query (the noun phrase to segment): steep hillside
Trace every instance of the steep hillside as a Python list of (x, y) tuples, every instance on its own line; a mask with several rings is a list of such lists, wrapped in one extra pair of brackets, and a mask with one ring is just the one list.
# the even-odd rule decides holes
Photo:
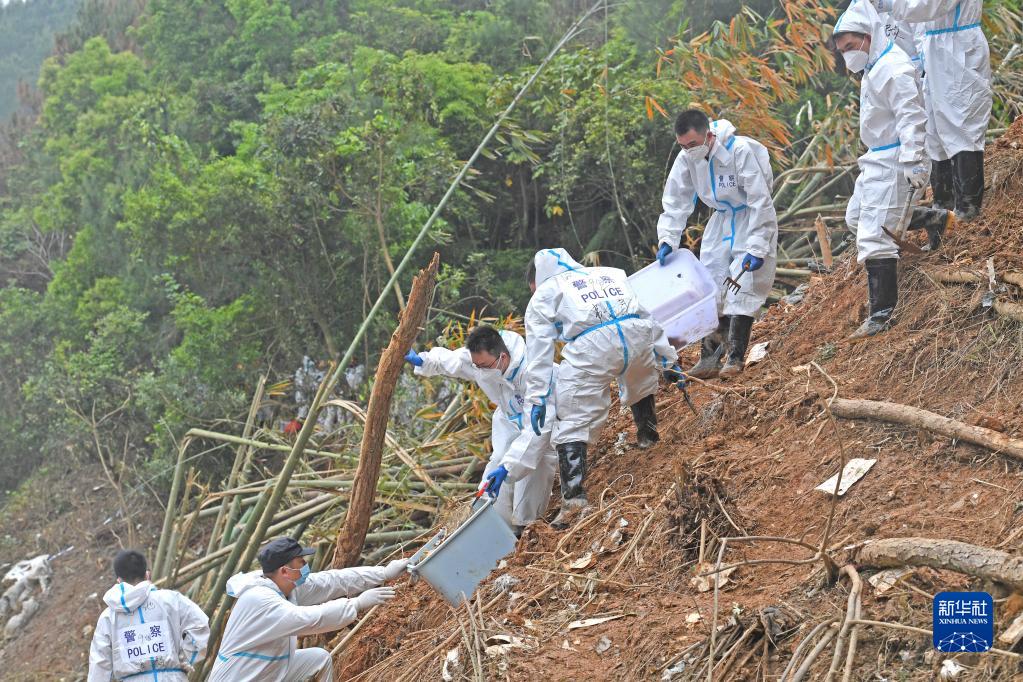
[[(982, 218), (951, 235), (941, 253), (903, 258), (898, 325), (886, 335), (855, 343), (846, 339), (864, 314), (865, 274), (850, 258), (841, 259), (830, 274), (815, 277), (801, 304), (775, 306), (754, 327), (754, 342), (771, 342), (767, 358), (734, 381), (691, 389), (700, 415), (691, 413), (675, 389), (666, 387), (659, 396), (662, 442), (649, 452), (636, 449), (630, 416), (615, 406), (586, 483), (594, 512), (561, 534), (538, 522), (526, 530), (507, 566), (492, 576), (472, 614), (451, 610), (424, 584), (403, 586), (395, 603), (373, 615), (336, 655), (341, 679), (378, 680), (439, 679), (448, 656), (447, 679), (579, 680), (707, 679), (707, 640), (716, 622), (715, 679), (778, 679), (799, 643), (818, 625), (844, 616), (851, 584), (846, 575), (829, 584), (822, 560), (812, 558), (823, 540), (837, 566), (856, 562), (856, 550), (871, 539), (917, 536), (958, 540), (1019, 554), (1023, 480), (1018, 462), (986, 450), (915, 429), (872, 421), (830, 420), (824, 406), (832, 395), (899, 402), (1019, 437), (1023, 434), (1023, 324), (982, 304), (987, 286), (942, 283), (941, 273), (953, 268), (981, 272), (990, 257), (998, 274), (1023, 271), (1023, 119), (988, 150), (988, 200)], [(860, 626), (852, 679), (931, 680), (947, 656), (933, 651), (928, 636), (890, 627)], [(920, 568), (882, 596), (866, 581), (875, 571), (863, 567), (862, 619), (930, 629), (932, 594), (949, 589), (993, 589), (981, 581), (948, 571)], [(722, 536), (785, 538), (804, 544), (765, 540), (729, 543), (722, 565), (741, 563), (721, 588), (715, 617), (714, 590), (701, 592), (693, 587), (703, 528), (706, 562), (715, 563)], [(836, 503), (830, 530), (831, 497), (813, 488), (837, 472), (843, 456), (877, 459), (875, 466)], [(960, 680), (1015, 679), (1019, 659), (991, 654), (957, 656)], [(997, 633), (1017, 614), (1016, 597), (997, 605)], [(806, 679), (824, 679), (833, 656), (829, 647), (810, 669)], [(1020, 288), (1000, 284), (994, 291), (1001, 302), (1021, 301)], [(610, 620), (580, 628), (578, 621), (592, 618)]]

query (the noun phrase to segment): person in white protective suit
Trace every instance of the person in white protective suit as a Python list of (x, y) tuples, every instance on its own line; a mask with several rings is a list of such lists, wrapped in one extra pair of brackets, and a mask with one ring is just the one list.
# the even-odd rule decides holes
[[(927, 118), (915, 69), (908, 55), (885, 35), (883, 22), (874, 8), (863, 0), (854, 0), (846, 12), (838, 18), (832, 40), (849, 70), (854, 73), (863, 72), (860, 85), (860, 137), (867, 150), (858, 160), (860, 173), (846, 211), (846, 223), (856, 235), (859, 261), (865, 264), (868, 278), (869, 316), (853, 334), (852, 338), (871, 336), (889, 328), (898, 296), (897, 269), (899, 249), (892, 237), (912, 192), (922, 190), (928, 182), (930, 169), (924, 145)], [(949, 210), (918, 207), (912, 211), (909, 228), (927, 228), (932, 249), (940, 246), (941, 236), (955, 217)]]
[(329, 652), (322, 648), (297, 649), (297, 637), (339, 630), (374, 606), (386, 603), (395, 596), (394, 588), (378, 586), (405, 574), (408, 559), (393, 560), (385, 567), (360, 567), (312, 572), (304, 559), (316, 550), (302, 547), (295, 539), (283, 537), (270, 540), (257, 555), (262, 570), (234, 575), (227, 581), (227, 595), (236, 599), (226, 627), (221, 645), (209, 677), (209, 682), (304, 682), (311, 679), (321, 682), (333, 681), (333, 665)]
[[(551, 526), (563, 530), (569, 519), (587, 505), (584, 488), (587, 448), (598, 439), (611, 404), (610, 381), (618, 382), (621, 404), (630, 406), (636, 425), (639, 447), (651, 447), (658, 440), (655, 398), (661, 371), (673, 373), (678, 356), (662, 329), (637, 300), (622, 269), (607, 267), (582, 267), (561, 247), (537, 251), (526, 277), (533, 293), (525, 314), (527, 354), (525, 402), (530, 406), (530, 424), (537, 435), (545, 425), (549, 405), (553, 405), (552, 441), (558, 453), (562, 499), (561, 510)], [(565, 342), (555, 384), (554, 367), (555, 346), (558, 341)]]
[[(662, 200), (663, 211), (657, 223), (658, 259), (662, 266), (679, 246), (686, 222), (699, 200), (715, 211), (704, 229), (700, 249), (700, 261), (708, 268), (718, 287), (718, 330), (702, 340), (700, 361), (686, 374), (702, 379), (733, 376), (741, 372), (755, 314), (764, 304), (772, 288), (776, 266), (777, 218), (772, 198), (773, 177), (768, 151), (762, 144), (748, 137), (735, 135), (735, 126), (723, 119), (712, 122), (700, 110), (686, 110), (676, 118), (674, 129), (676, 139), (682, 149), (675, 159), (665, 185)], [(738, 292), (722, 285), (727, 276), (737, 280), (742, 288)], [(727, 359), (723, 368), (719, 365), (727, 349)]]
[(118, 582), (104, 594), (103, 600), (107, 606), (98, 619), (90, 648), (88, 682), (109, 682), (113, 680), (137, 680), (141, 682), (186, 682), (195, 664), (204, 658), (210, 632), (207, 615), (197, 605), (178, 592), (156, 588), (150, 581), (145, 557), (137, 551), (123, 549), (114, 557), (113, 568)]
[(919, 44), (926, 72), (924, 80), (924, 99), (928, 116), (926, 148), (932, 163), (931, 183), (935, 207), (955, 210), (956, 215), (964, 220), (972, 220), (981, 210), (984, 188), (983, 165), (985, 136), (992, 109), (992, 91), (989, 47), (981, 25), (983, 0), (870, 0), (878, 11), (887, 12), (901, 22), (913, 22), (920, 37)]
[[(551, 424), (546, 425), (537, 436), (524, 422), (523, 413), (525, 386), (526, 343), (518, 333), (484, 325), (476, 328), (468, 336), (464, 347), (453, 351), (439, 346), (421, 354), (410, 350), (405, 359), (415, 367), (414, 374), (427, 377), (440, 375), (475, 382), (495, 406), (491, 421), (492, 454), (483, 475), (483, 481), (489, 494), (497, 497), (496, 508), (508, 524), (518, 533), (543, 513), (550, 498), (557, 462), (557, 455), (550, 441)], [(553, 365), (554, 381), (557, 374), (557, 365)]]

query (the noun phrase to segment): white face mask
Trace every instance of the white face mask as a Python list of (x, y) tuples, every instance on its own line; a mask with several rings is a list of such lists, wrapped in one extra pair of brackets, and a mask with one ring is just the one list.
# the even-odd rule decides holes
[(704, 143), (684, 150), (690, 160), (695, 162), (700, 160), (706, 158), (709, 152), (709, 143), (706, 139)]
[(854, 73), (858, 73), (864, 70), (869, 60), (869, 54), (862, 50), (855, 50), (842, 53), (846, 65), (849, 70)]
[(858, 73), (864, 70), (869, 60), (869, 56), (867, 52), (862, 49), (865, 39), (863, 38), (859, 49), (843, 52), (843, 58), (848, 69), (854, 73)]

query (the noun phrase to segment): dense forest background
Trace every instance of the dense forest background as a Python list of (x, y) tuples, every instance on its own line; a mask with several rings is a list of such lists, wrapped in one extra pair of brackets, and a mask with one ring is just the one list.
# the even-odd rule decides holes
[[(165, 472), (176, 441), (188, 427), (242, 419), (258, 374), (288, 377), (307, 355), (317, 361), (337, 358), (459, 167), (542, 58), (591, 3), (564, 0), (32, 0), (0, 11), (0, 115), (14, 111), (0, 132), (0, 489), (11, 489), (37, 466), (56, 457), (100, 458), (119, 476)], [(430, 334), (477, 310), (493, 316), (521, 312), (528, 293), (522, 280), (526, 260), (539, 246), (562, 245), (582, 258), (635, 268), (651, 260), (663, 178), (672, 161), (671, 117), (690, 103), (729, 118), (770, 145), (779, 171), (811, 150), (831, 164), (855, 158), (855, 86), (834, 71), (824, 43), (838, 3), (797, 1), (625, 0), (600, 8), (550, 64), (443, 215), (429, 239), (444, 263)], [(1018, 0), (991, 4), (994, 64), (1018, 38)], [(370, 367), (394, 320), (383, 314), (368, 335), (360, 360)], [(411, 272), (387, 304), (392, 314), (401, 307)], [(995, 114), (1004, 119), (1018, 112), (1000, 98)], [(33, 76), (43, 52), (53, 54)]]

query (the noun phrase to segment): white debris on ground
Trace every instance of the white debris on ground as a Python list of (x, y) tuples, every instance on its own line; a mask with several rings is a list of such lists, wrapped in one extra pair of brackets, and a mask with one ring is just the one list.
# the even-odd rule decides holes
[(3, 626), (4, 638), (8, 640), (17, 637), (38, 610), (41, 599), (49, 590), (53, 574), (49, 554), (42, 554), (33, 558), (20, 561), (4, 575), (3, 584), (8, 586), (0, 598), (0, 622)]

